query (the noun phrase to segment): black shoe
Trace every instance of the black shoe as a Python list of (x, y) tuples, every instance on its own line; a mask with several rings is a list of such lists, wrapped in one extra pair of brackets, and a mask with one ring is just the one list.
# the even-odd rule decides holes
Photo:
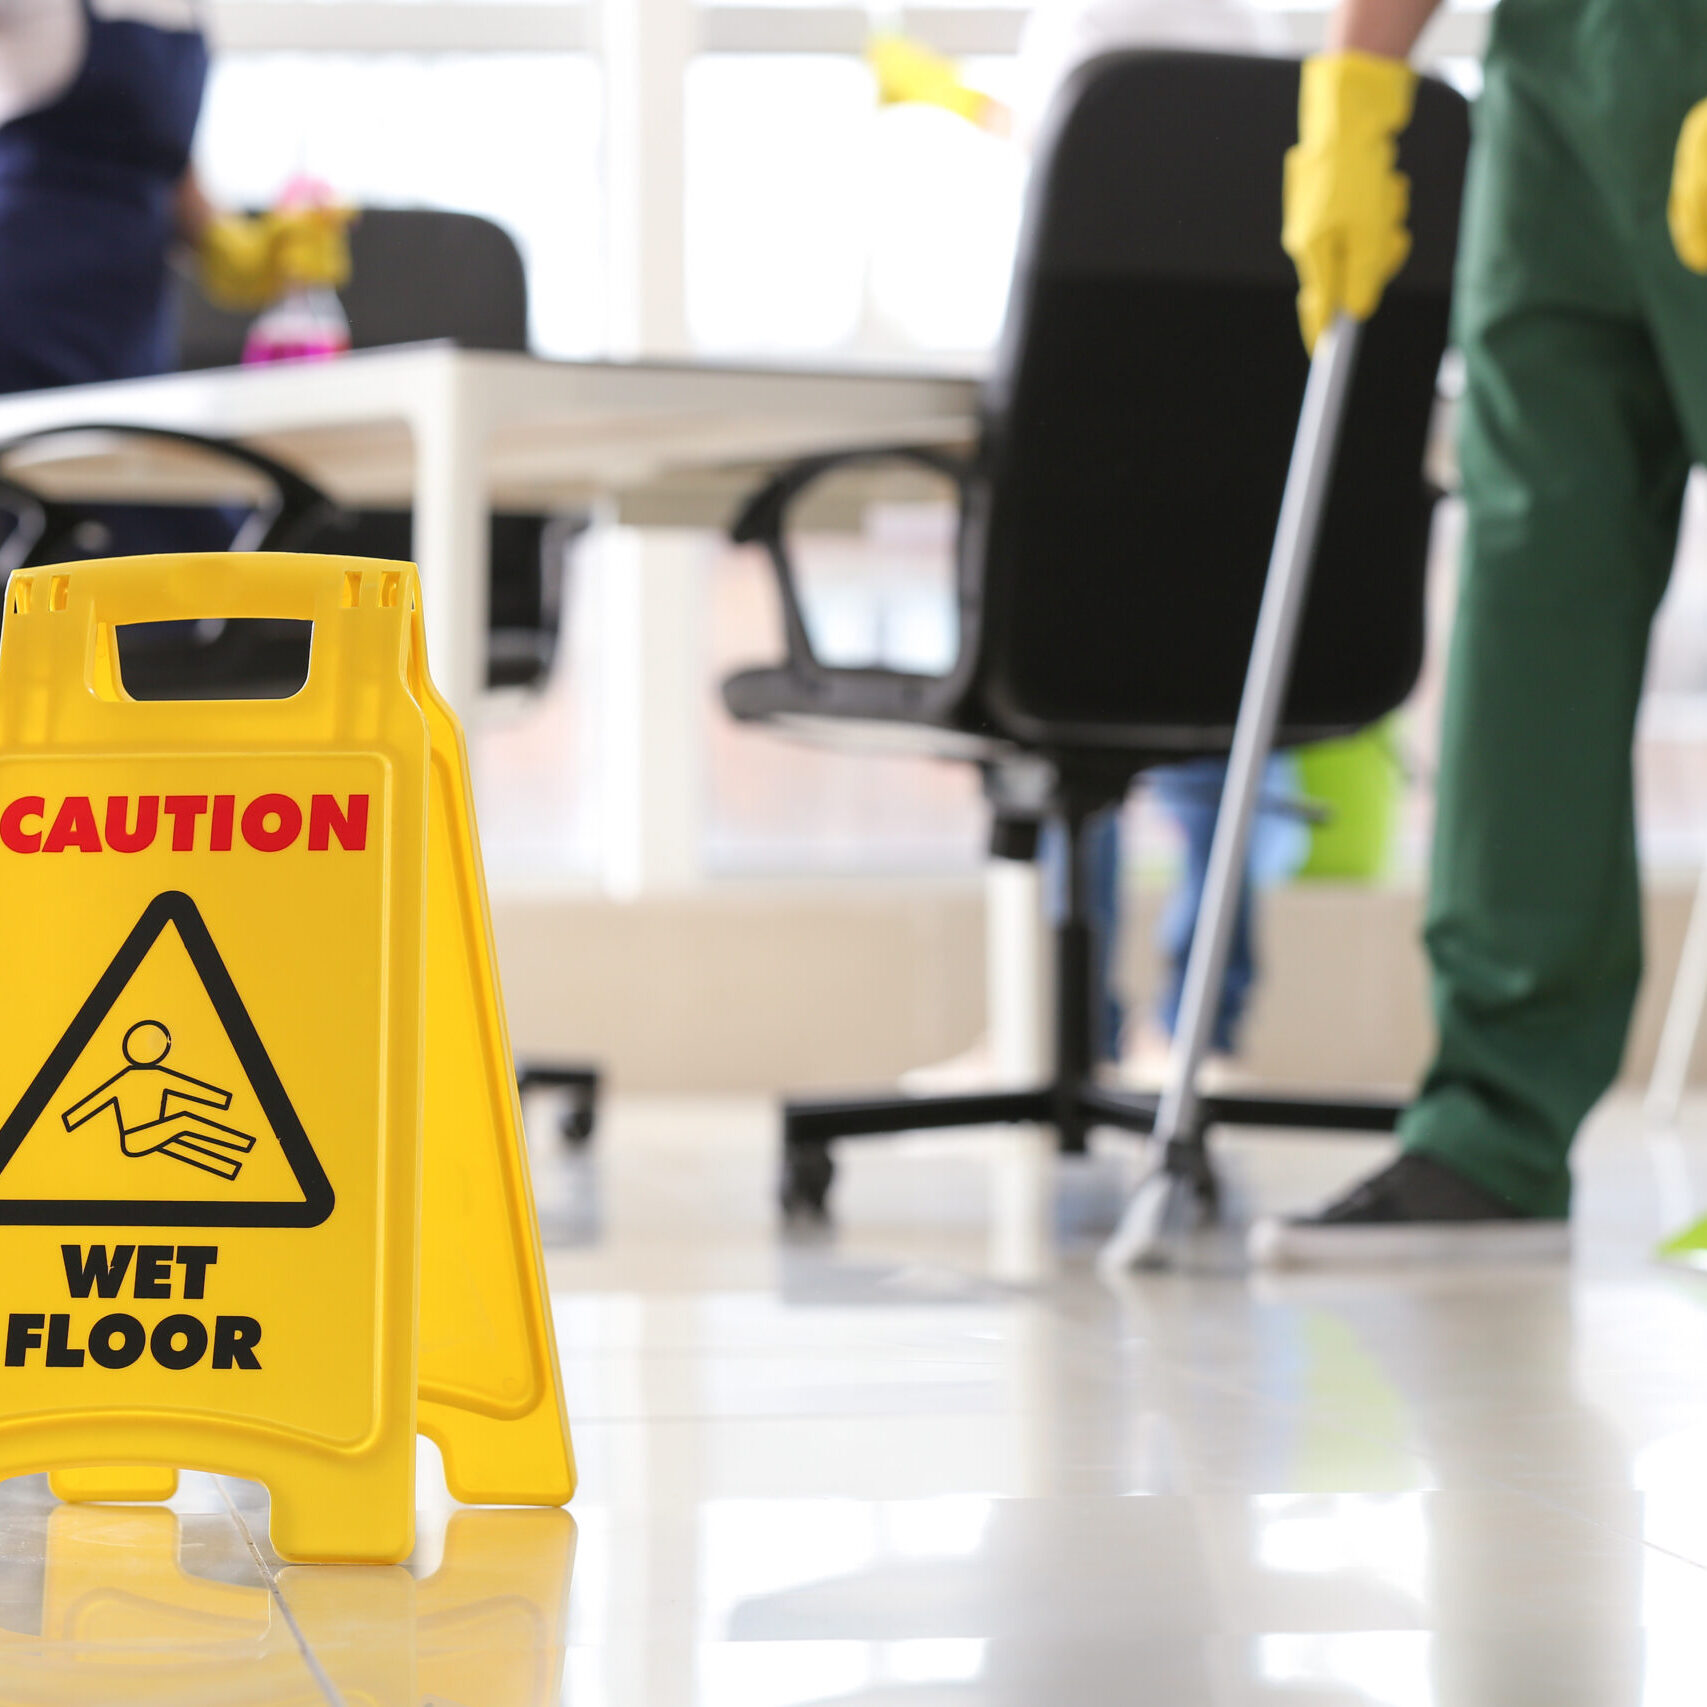
[(1555, 1259), (1569, 1254), (1569, 1226), (1565, 1220), (1526, 1217), (1429, 1155), (1403, 1154), (1314, 1215), (1260, 1220), (1249, 1233), (1248, 1252), (1252, 1265), (1267, 1267), (1333, 1267), (1396, 1264), (1476, 1264)]

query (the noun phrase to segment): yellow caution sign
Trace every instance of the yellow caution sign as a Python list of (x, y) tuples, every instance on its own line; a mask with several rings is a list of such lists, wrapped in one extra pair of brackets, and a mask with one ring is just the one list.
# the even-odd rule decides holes
[[(65, 1499), (160, 1499), (182, 1466), (249, 1475), (270, 1488), (274, 1546), (289, 1560), (390, 1561), (411, 1548), (416, 1428), (440, 1443), (452, 1492), (467, 1501), (557, 1505), (570, 1497), (574, 1476), (459, 726), (427, 677), (417, 578), (411, 566), (350, 559), (231, 554), (118, 560), (13, 576), (0, 643), (0, 867), (14, 904), (0, 908), (0, 1104), (0, 1477), (47, 1469)], [(309, 678), (290, 699), (135, 702), (123, 690), (117, 629), (135, 622), (259, 616), (313, 622)]]
[(562, 1504), (573, 1494), (575, 1480), (511, 1049), (496, 975), (489, 907), (474, 820), (469, 769), (461, 727), (426, 675), (423, 632), (417, 622), (413, 647), (429, 725), (432, 773), (429, 794), (423, 1227), (420, 1310), (419, 1427), (441, 1448), (448, 1488), (459, 1499), (472, 1504)]

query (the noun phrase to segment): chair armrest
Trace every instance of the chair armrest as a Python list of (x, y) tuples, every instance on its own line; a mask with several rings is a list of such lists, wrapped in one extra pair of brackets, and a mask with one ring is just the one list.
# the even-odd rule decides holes
[(0, 475), (0, 512), (14, 517), (12, 530), (0, 538), (0, 581), (27, 562), (48, 528), (49, 511), (45, 501), (31, 489), (11, 479)]
[[(18, 451), (62, 438), (101, 436), (153, 440), (195, 447), (261, 474), (272, 489), (272, 499), (257, 506), (233, 539), (230, 550), (288, 550), (324, 523), (342, 515), (341, 507), (327, 493), (289, 466), (238, 441), (214, 438), (177, 430), (127, 424), (87, 423), (46, 428), (0, 444), (0, 470)], [(0, 548), (0, 575), (49, 554), (87, 516), (79, 506), (47, 500), (14, 475), (0, 474), (0, 505), (19, 515), (19, 525)]]
[(928, 445), (858, 448), (825, 453), (799, 460), (774, 474), (743, 502), (728, 530), (731, 543), (762, 545), (773, 567), (782, 612), (789, 667), (804, 673), (819, 673), (823, 667), (813, 650), (800, 599), (797, 576), (785, 542), (788, 512), (798, 498), (827, 473), (853, 466), (900, 462), (928, 468), (953, 481), (963, 506), (972, 469), (969, 461)]

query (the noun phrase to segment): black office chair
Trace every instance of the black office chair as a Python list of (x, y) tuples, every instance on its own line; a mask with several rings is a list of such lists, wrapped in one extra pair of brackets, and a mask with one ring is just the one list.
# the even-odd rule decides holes
[[(522, 352), (528, 349), (528, 303), (525, 267), (515, 242), (501, 226), (477, 215), (437, 209), (366, 208), (351, 230), (351, 279), (339, 293), (356, 350), (452, 337), (462, 348)], [(493, 688), (538, 688), (548, 679), (560, 644), (569, 553), (589, 520), (583, 513), (494, 512), (490, 519), (487, 686)], [(589, 1066), (532, 1061), (517, 1064), (520, 1091), (552, 1090), (561, 1098), (560, 1133), (573, 1146), (585, 1145), (594, 1132), (600, 1083), (598, 1070)], [(247, 320), (216, 309), (196, 292), (185, 290), (180, 301), (180, 366), (222, 365), (239, 358)], [(414, 560), (412, 516), (406, 510), (364, 509), (342, 518), (321, 548), (366, 556)]]
[[(0, 577), (24, 566), (68, 561), (110, 552), (115, 542), (102, 514), (114, 510), (146, 522), (152, 512), (167, 529), (180, 525), (180, 517), (195, 516), (224, 550), (299, 550), (303, 541), (336, 515), (338, 506), (326, 493), (283, 462), (236, 442), (170, 429), (92, 424), (46, 429), (0, 444), (0, 510), (9, 522), (0, 544)], [(55, 499), (30, 483), (30, 471), (60, 459), (99, 456), (123, 449), (126, 443), (158, 447), (227, 466), (234, 479), (250, 489), (243, 502), (210, 514), (204, 507), (177, 505), (95, 505)]]
[[(124, 553), (191, 549), (277, 551), (301, 550), (339, 511), (331, 497), (287, 465), (239, 443), (168, 429), (88, 425), (45, 430), (0, 445), (0, 584), (16, 569)], [(120, 666), (127, 692), (137, 699), (287, 696), (301, 688), (307, 674), (310, 623), (276, 619), (131, 624), (120, 632)], [(53, 498), (52, 468), (57, 461), (140, 450), (164, 454), (151, 479), (176, 469), (228, 492), (230, 501), (217, 508), (166, 503), (90, 504)]]
[[(909, 730), (923, 750), (980, 765), (994, 813), (993, 854), (1032, 858), (1042, 816), (1060, 820), (1069, 851), (1066, 905), (1055, 932), (1055, 1065), (1048, 1084), (959, 1095), (791, 1101), (784, 1107), (782, 1205), (789, 1215), (822, 1216), (833, 1175), (829, 1144), (840, 1139), (1002, 1122), (1051, 1123), (1062, 1151), (1082, 1151), (1093, 1126), (1151, 1131), (1159, 1099), (1102, 1088), (1094, 1079), (1092, 952), (1083, 851), (1085, 826), (1150, 766), (1229, 751), (1308, 368), (1297, 330), (1294, 270), (1278, 244), (1282, 157), (1297, 135), (1298, 66), (1289, 60), (1162, 51), (1113, 53), (1080, 69), (1063, 92), (1038, 155), (1004, 336), (975, 454), (965, 463), (919, 448), (815, 457), (777, 475), (740, 512), (732, 537), (764, 545), (776, 570), (788, 654), (780, 664), (729, 678), (723, 695), (736, 719), (846, 746), (849, 729)], [(1465, 101), (1441, 82), (1425, 79), (1399, 153), (1412, 183), (1413, 252), (1362, 340), (1279, 737), (1285, 746), (1351, 732), (1388, 713), (1410, 692), (1422, 660), (1424, 571), (1434, 493), (1421, 472), (1446, 324), (1468, 132)], [(960, 488), (958, 658), (944, 676), (827, 667), (814, 656), (787, 543), (790, 506), (833, 468), (896, 455), (953, 476)], [(1275, 1095), (1203, 1097), (1170, 1162), (1211, 1210), (1216, 1188), (1204, 1138), (1216, 1124), (1379, 1132), (1394, 1125), (1397, 1104)]]

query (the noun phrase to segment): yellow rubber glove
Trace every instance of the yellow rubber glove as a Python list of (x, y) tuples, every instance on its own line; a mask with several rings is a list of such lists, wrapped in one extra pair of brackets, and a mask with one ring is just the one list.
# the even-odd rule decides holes
[(1707, 99), (1695, 104), (1686, 117), (1678, 137), (1668, 204), (1668, 221), (1676, 254), (1686, 267), (1697, 273), (1707, 274)]
[(205, 226), (197, 246), (198, 274), (203, 291), (217, 306), (248, 312), (269, 305), (290, 285), (340, 286), (348, 280), (350, 265), (347, 232), (354, 214), (347, 208), (319, 205), (299, 205), (275, 209), (259, 216), (218, 215)]
[(1364, 320), (1375, 311), (1383, 290), (1409, 256), (1409, 180), (1396, 170), (1397, 138), (1411, 116), (1417, 76), (1404, 61), (1353, 51), (1313, 56), (1302, 66), (1299, 143), (1285, 156), (1283, 242), (1300, 278), (1299, 317), (1306, 347), (1310, 349), (1338, 310)]
[(200, 287), (211, 302), (228, 310), (245, 311), (263, 308), (278, 296), (281, 284), (274, 257), (274, 244), (264, 216), (225, 214), (214, 217), (203, 228), (195, 249)]
[(339, 205), (304, 205), (278, 207), (263, 217), (270, 228), (275, 268), (285, 283), (336, 288), (346, 283), (350, 274), (350, 257), (347, 233), (355, 215), (351, 209)]
[(938, 106), (977, 124), (982, 124), (992, 98), (964, 83), (952, 61), (909, 38), (891, 33), (870, 38), (865, 56), (877, 80), (879, 99), (883, 105), (910, 103)]

